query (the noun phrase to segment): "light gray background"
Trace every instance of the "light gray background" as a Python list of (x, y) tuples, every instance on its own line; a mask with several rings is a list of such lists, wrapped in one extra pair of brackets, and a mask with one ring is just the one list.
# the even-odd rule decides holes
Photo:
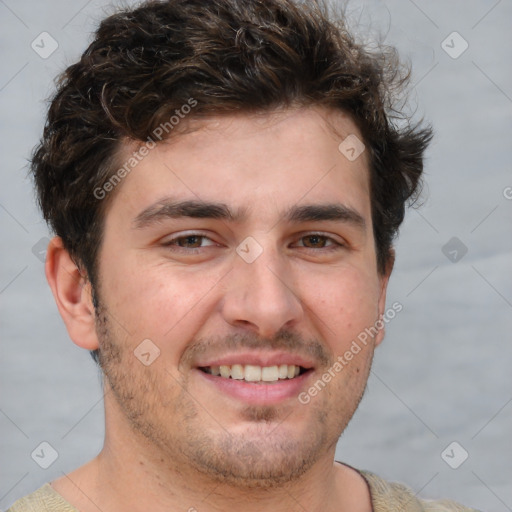
[[(436, 135), (426, 162), (427, 187), (423, 209), (409, 211), (397, 245), (397, 261), (389, 292), (389, 304), (399, 300), (405, 308), (388, 326), (387, 337), (377, 353), (365, 400), (339, 443), (337, 458), (390, 479), (404, 481), (423, 497), (451, 497), (487, 512), (512, 510), (512, 388), (511, 384), (512, 278), (512, 199), (512, 163), (511, 137), (512, 133), (512, 4), (511, 0), (381, 1), (349, 2), (349, 16), (360, 23), (361, 32), (381, 33), (413, 63), (413, 105), (434, 124)], [(101, 449), (103, 434), (102, 396), (98, 372), (88, 354), (71, 344), (45, 280), (42, 263), (31, 250), (48, 232), (36, 208), (25, 164), (42, 130), (46, 98), (51, 94), (53, 77), (78, 57), (98, 20), (111, 11), (111, 1), (28, 1), (0, 0), (1, 65), (0, 69), (1, 149), (0, 219), (2, 234), (0, 277), (1, 328), (0, 475), (0, 508), (6, 508), (17, 498), (89, 460)], [(31, 452), (44, 440), (57, 450), (59, 458), (43, 471), (31, 458)], [(470, 456), (458, 469), (451, 469), (440, 455), (453, 440), (458, 442)], [(31, 43), (42, 31), (48, 31), (60, 47), (45, 60), (32, 50)], [(455, 60), (440, 45), (455, 30), (469, 43), (469, 48)], [(450, 238), (457, 237), (469, 250), (460, 261), (453, 263), (441, 251)], [(447, 40), (453, 52), (461, 48), (458, 37)], [(463, 452), (458, 448), (449, 454), (457, 461)]]

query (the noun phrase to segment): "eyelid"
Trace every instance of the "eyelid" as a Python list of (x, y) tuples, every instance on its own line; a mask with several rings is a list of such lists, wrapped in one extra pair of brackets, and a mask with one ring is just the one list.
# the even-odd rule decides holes
[(347, 246), (347, 243), (345, 241), (339, 240), (331, 234), (325, 233), (320, 232), (322, 231), (308, 231), (304, 233), (301, 233), (297, 239), (299, 241), (309, 236), (319, 236), (326, 239), (331, 244), (326, 247), (315, 248), (311, 247), (299, 246), (303, 249), (307, 249), (313, 251), (320, 251), (322, 250), (327, 251), (331, 249), (334, 250)]
[(165, 237), (162, 242), (162, 246), (170, 246), (180, 239), (194, 236), (209, 240), (212, 243), (202, 247), (186, 249), (186, 248), (175, 245), (179, 249), (191, 250), (216, 245), (220, 245), (219, 243), (212, 239), (212, 237), (205, 233), (200, 231), (194, 230), (188, 230), (190, 231), (185, 231), (174, 234), (170, 237)]
[[(311, 236), (320, 236), (328, 240), (333, 242), (333, 244), (342, 247), (349, 245), (345, 241), (336, 237), (331, 233), (327, 233), (319, 231), (308, 231), (306, 232), (299, 233), (297, 239), (300, 240), (306, 237)], [(318, 250), (317, 248), (312, 250)], [(306, 249), (311, 249), (310, 247)]]

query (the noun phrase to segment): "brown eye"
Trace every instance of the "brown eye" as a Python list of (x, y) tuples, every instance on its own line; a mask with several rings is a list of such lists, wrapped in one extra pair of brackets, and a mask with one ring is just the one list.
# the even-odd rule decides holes
[(318, 256), (337, 251), (342, 250), (346, 248), (346, 244), (337, 240), (331, 236), (320, 233), (310, 233), (297, 239), (294, 246), (303, 249), (307, 249), (310, 255), (315, 254)]
[(312, 234), (314, 235), (310, 235), (303, 237), (302, 236), (303, 245), (304, 247), (313, 248), (324, 248), (329, 240), (328, 237), (326, 237), (322, 235)]
[(180, 232), (182, 233), (177, 233), (171, 238), (163, 241), (162, 245), (171, 251), (180, 252), (183, 254), (199, 254), (210, 248), (219, 247), (217, 243), (208, 236), (199, 232)]
[(190, 236), (181, 237), (175, 240), (176, 245), (187, 248), (198, 248), (202, 246), (202, 242), (205, 237), (204, 236), (194, 235), (188, 235)]

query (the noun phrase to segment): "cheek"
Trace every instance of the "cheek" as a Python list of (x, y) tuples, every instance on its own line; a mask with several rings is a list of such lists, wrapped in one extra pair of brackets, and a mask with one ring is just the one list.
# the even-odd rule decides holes
[(317, 275), (304, 289), (310, 291), (304, 293), (304, 300), (313, 312), (312, 319), (318, 318), (317, 325), (322, 331), (327, 339), (331, 339), (339, 351), (347, 344), (367, 328), (373, 325), (378, 317), (378, 301), (379, 297), (377, 281), (366, 274), (352, 269), (347, 269), (337, 273), (323, 276)]
[(201, 327), (204, 317), (212, 308), (208, 298), (215, 295), (213, 291), (222, 278), (222, 274), (194, 271), (186, 267), (176, 268), (166, 262), (156, 264), (134, 258), (132, 260), (118, 261), (111, 268), (102, 281), (102, 297), (117, 322), (128, 334), (133, 343), (149, 338), (163, 351), (180, 351), (193, 336), (196, 330)]

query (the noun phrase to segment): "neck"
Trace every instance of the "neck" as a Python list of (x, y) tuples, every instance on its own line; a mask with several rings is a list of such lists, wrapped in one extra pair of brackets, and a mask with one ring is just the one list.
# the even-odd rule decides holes
[(115, 421), (107, 412), (105, 444), (99, 455), (90, 462), (69, 475), (54, 482), (53, 487), (68, 501), (82, 512), (95, 512), (99, 509), (114, 512), (128, 510), (142, 512), (150, 509), (154, 512), (185, 511), (217, 512), (231, 509), (239, 505), (246, 511), (327, 512), (366, 512), (372, 510), (367, 484), (357, 472), (346, 466), (334, 462), (335, 445), (330, 447), (307, 472), (296, 479), (280, 485), (234, 485), (201, 473), (192, 465), (182, 460), (170, 460), (162, 455), (162, 451), (140, 434), (135, 432), (124, 422)]
[(333, 453), (328, 454), (297, 480), (273, 487), (239, 486), (212, 479), (183, 464), (178, 468), (159, 457), (157, 453), (147, 447), (134, 451), (127, 451), (114, 443), (105, 446), (97, 459), (97, 487), (105, 497), (101, 501), (115, 502), (106, 495), (115, 496), (116, 504), (108, 510), (124, 510), (129, 509), (135, 512), (151, 509), (155, 512), (174, 510), (210, 512), (229, 510), (238, 505), (243, 505), (243, 509), (248, 512), (265, 511), (318, 511), (327, 512), (345, 510), (340, 508), (340, 504), (343, 500), (339, 489), (340, 477), (346, 477), (345, 472), (348, 468), (333, 463)]

